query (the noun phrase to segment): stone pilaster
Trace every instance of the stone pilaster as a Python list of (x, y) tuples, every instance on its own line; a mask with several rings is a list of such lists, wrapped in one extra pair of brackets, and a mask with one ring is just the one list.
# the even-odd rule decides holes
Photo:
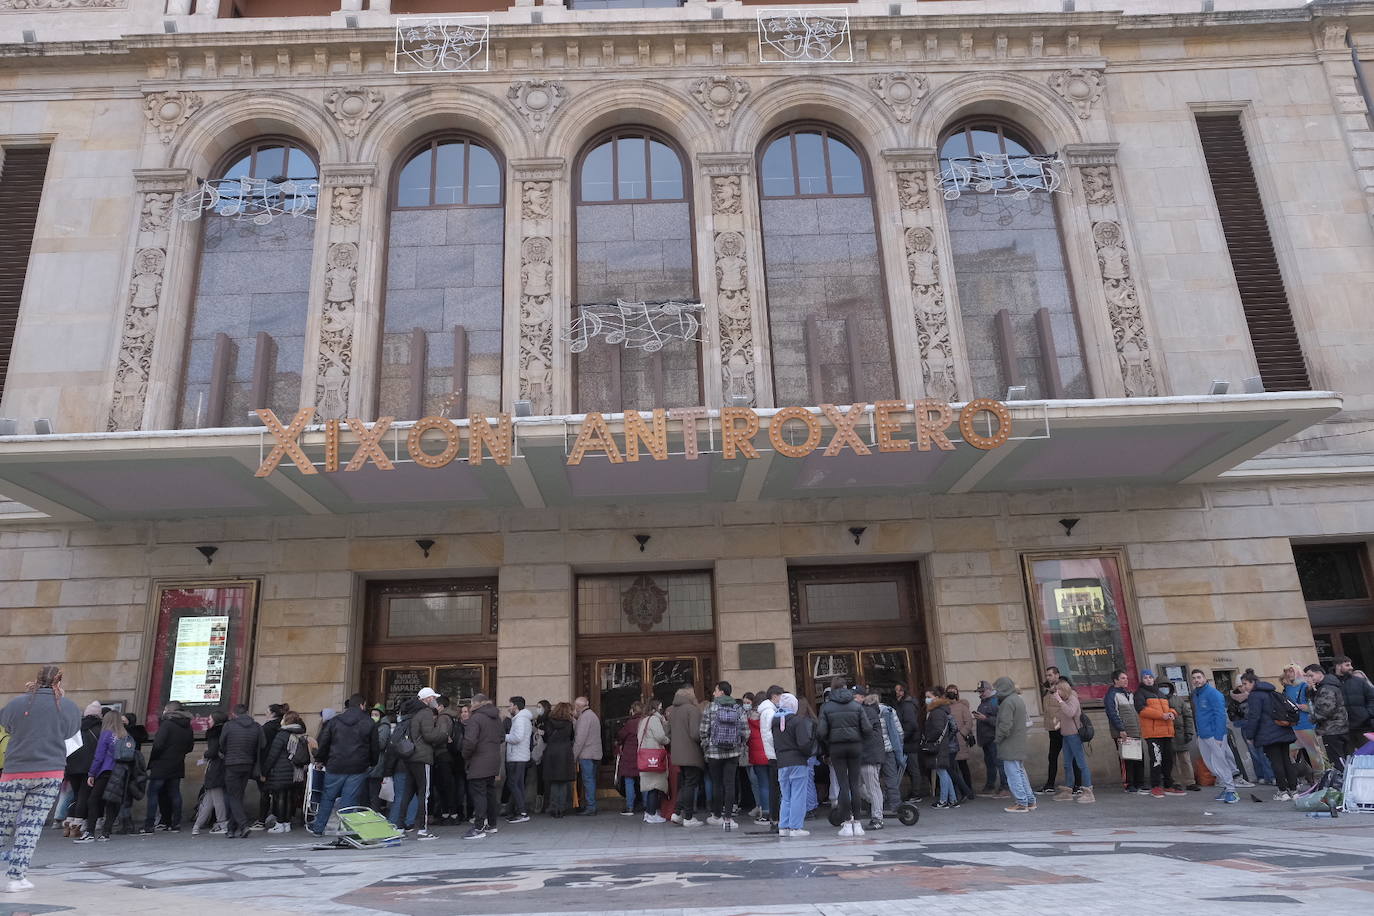
[(498, 630), (497, 695), (501, 700), (515, 695), (524, 696), (531, 702), (540, 697), (571, 699), (579, 689), (574, 682), (573, 655), (575, 642), (574, 578), (571, 565), (563, 564), (519, 564), (501, 566), (499, 582), (500, 609)]
[[(717, 667), (720, 678), (736, 684), (777, 684), (792, 691), (796, 688), (794, 667), (787, 562), (781, 557), (717, 560), (714, 569), (716, 615)], [(770, 642), (774, 645), (774, 668), (745, 670), (740, 667), (739, 644)]]
[(572, 407), (566, 348), (557, 341), (568, 319), (571, 276), (567, 246), (571, 220), (564, 202), (568, 196), (564, 183), (566, 164), (563, 158), (517, 160), (510, 163), (514, 200), (507, 210), (517, 218), (507, 220), (507, 301), (519, 303), (516, 316), (507, 315), (505, 339), (506, 390), (510, 400), (529, 400), (533, 415), (565, 414)]
[(1357, 178), (1360, 187), (1364, 194), (1366, 212), (1374, 219), (1374, 130), (1371, 126), (1368, 104), (1361, 89), (1350, 47), (1347, 43), (1348, 29), (1346, 22), (1319, 20), (1322, 30), (1316, 39), (1318, 59), (1321, 63)]
[(748, 153), (698, 154), (699, 196), (707, 204), (699, 212), (709, 213), (698, 236), (698, 263), (706, 336), (704, 366), (720, 366), (719, 379), (709, 372), (704, 380), (707, 405), (728, 405), (736, 397), (747, 398), (750, 405), (769, 406), (773, 402), (771, 367), (768, 345), (763, 255), (753, 155)]

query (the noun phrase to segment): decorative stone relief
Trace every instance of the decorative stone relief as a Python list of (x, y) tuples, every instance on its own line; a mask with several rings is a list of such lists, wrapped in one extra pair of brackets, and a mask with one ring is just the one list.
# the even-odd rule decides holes
[(151, 94), (145, 100), (145, 114), (151, 125), (159, 131), (163, 144), (170, 143), (179, 127), (189, 119), (203, 104), (201, 96), (194, 92), (175, 90), (171, 90), (159, 93)]
[(1092, 205), (1106, 206), (1115, 204), (1116, 200), (1114, 187), (1109, 166), (1088, 166), (1080, 169), (1080, 174), (1087, 202)]
[(1139, 302), (1121, 227), (1115, 220), (1102, 220), (1093, 223), (1092, 232), (1101, 279), (1108, 307), (1108, 314), (1127, 397), (1158, 395), (1158, 384)]
[(1053, 72), (1048, 79), (1048, 85), (1068, 102), (1080, 119), (1087, 119), (1091, 117), (1093, 106), (1102, 95), (1103, 77), (1101, 71), (1076, 68), (1074, 69)]
[(507, 97), (513, 106), (527, 121), (534, 132), (542, 132), (568, 95), (562, 82), (539, 79), (514, 81), (507, 91)]
[(140, 231), (147, 232), (155, 232), (167, 229), (175, 195), (171, 193), (149, 193), (144, 195), (144, 199), (141, 210), (140, 225)]
[(748, 85), (743, 79), (718, 75), (699, 79), (692, 83), (691, 92), (700, 103), (712, 116), (717, 127), (727, 127), (733, 115), (751, 91)]
[(355, 303), (357, 284), (358, 246), (351, 241), (331, 245), (328, 251), (325, 278), (325, 300), (322, 313), (320, 342), (317, 366), (316, 401), (320, 415), (325, 419), (339, 419), (348, 415), (348, 392), (353, 360), (353, 341), (356, 310)]
[(742, 214), (742, 208), (740, 176), (736, 175), (728, 176), (712, 176), (711, 181), (711, 190), (713, 213), (718, 214)]
[(114, 386), (114, 399), (107, 427), (109, 431), (138, 430), (141, 426), (151, 368), (151, 360), (166, 261), (166, 251), (162, 248), (143, 248), (136, 253), (123, 325)]
[(354, 88), (346, 89), (334, 88), (325, 95), (324, 105), (326, 109), (339, 123), (346, 136), (352, 138), (357, 136), (363, 124), (383, 102), (384, 98), (382, 92), (369, 88)]
[[(748, 287), (748, 267), (745, 255), (745, 242), (742, 234), (734, 231), (716, 232), (714, 247), (724, 394), (726, 398), (743, 397), (754, 398), (755, 392), (754, 351), (755, 347), (751, 313), (751, 302)], [(740, 176), (731, 176), (737, 181)]]
[(26, 11), (49, 10), (91, 9), (124, 9), (127, 5), (127, 0), (0, 0), (0, 11)]
[(908, 277), (912, 292), (919, 353), (926, 396), (947, 402), (955, 400), (957, 395), (954, 357), (944, 291), (940, 278), (934, 231), (927, 227), (911, 227), (904, 232), (904, 245)]
[(899, 123), (910, 123), (914, 109), (927, 92), (927, 81), (921, 76), (904, 72), (898, 72), (873, 76), (870, 80), (870, 86), (875, 93), (893, 112)]
[(522, 219), (546, 219), (550, 218), (551, 192), (551, 181), (526, 181), (522, 183), (521, 214)]
[(354, 226), (358, 224), (361, 213), (361, 203), (363, 192), (362, 187), (338, 187), (333, 189), (331, 204), (331, 224), (339, 226)]
[[(547, 415), (552, 413), (553, 333), (552, 297), (553, 291), (552, 241), (547, 237), (528, 237), (522, 242), (520, 273), (520, 308), (519, 399), (530, 401), (533, 415)], [(528, 184), (546, 182), (524, 182)]]
[(909, 211), (926, 210), (929, 206), (927, 179), (924, 173), (916, 171), (901, 171), (896, 173), (898, 188), (899, 202), (901, 209)]

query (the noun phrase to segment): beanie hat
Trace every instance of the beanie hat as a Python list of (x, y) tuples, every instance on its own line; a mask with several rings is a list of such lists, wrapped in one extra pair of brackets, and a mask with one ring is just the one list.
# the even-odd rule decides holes
[(1154, 672), (1150, 669), (1145, 669), (1140, 672), (1140, 677), (1154, 677)]

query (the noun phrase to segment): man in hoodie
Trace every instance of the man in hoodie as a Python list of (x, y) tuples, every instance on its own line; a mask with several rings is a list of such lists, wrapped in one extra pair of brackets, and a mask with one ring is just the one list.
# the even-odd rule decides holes
[(1319, 664), (1309, 664), (1304, 669), (1303, 675), (1309, 686), (1310, 697), (1310, 713), (1317, 735), (1322, 741), (1328, 758), (1336, 768), (1344, 770), (1344, 759), (1351, 751), (1348, 735), (1349, 731), (1349, 719), (1341, 683), (1336, 676), (1326, 673)]
[(832, 680), (828, 696), (819, 713), (817, 732), (819, 740), (826, 746), (831, 768), (838, 786), (837, 809), (844, 822), (839, 831), (840, 836), (861, 836), (864, 832), (857, 816), (861, 794), (861, 771), (864, 743), (872, 729), (872, 725), (851, 690), (845, 684), (844, 678), (836, 676)]
[[(1139, 717), (1134, 704), (1134, 697), (1127, 687), (1128, 679), (1125, 671), (1119, 669), (1111, 672), (1111, 685), (1104, 698), (1104, 707), (1120, 756), (1120, 745), (1126, 738), (1141, 738)], [(1124, 791), (1129, 794), (1148, 791), (1144, 784), (1142, 760), (1127, 759), (1122, 756), (1121, 765)]]
[(920, 714), (916, 700), (910, 696), (905, 684), (898, 683), (894, 689), (897, 699), (895, 708), (903, 733), (903, 749), (906, 762), (905, 769), (910, 781), (910, 798), (919, 804), (923, 799), (923, 787), (928, 785), (928, 781), (922, 772), (921, 765), (921, 755), (919, 749), (921, 733)]
[(525, 699), (519, 695), (509, 699), (510, 728), (504, 737), (507, 763), (506, 782), (510, 789), (512, 811), (509, 820), (511, 824), (529, 822), (526, 798), (526, 772), (530, 764), (533, 732), (533, 712), (527, 709)]
[(1003, 809), (1010, 813), (1028, 813), (1036, 808), (1035, 795), (1024, 765), (1027, 752), (1027, 740), (1028, 722), (1026, 705), (1012, 679), (1006, 676), (995, 679), (994, 686), (999, 702), (995, 739), (1010, 791), (1016, 803)]
[(705, 761), (700, 742), (700, 730), (702, 715), (693, 686), (685, 685), (677, 690), (668, 716), (670, 757), (672, 765), (678, 768), (678, 785), (674, 812), (670, 820), (685, 827), (701, 827), (705, 823), (695, 817), (697, 797), (703, 779)]
[(737, 774), (740, 759), (747, 751), (750, 723), (740, 703), (731, 696), (732, 686), (728, 681), (719, 681), (713, 692), (713, 700), (702, 717), (698, 735), (712, 785), (711, 813), (707, 820), (708, 824), (730, 830), (737, 826), (733, 818), (738, 783)]
[(247, 837), (249, 833), (249, 820), (244, 808), (244, 794), (247, 784), (254, 780), (262, 759), (264, 744), (262, 726), (251, 717), (245, 704), (238, 704), (233, 709), (234, 716), (226, 724), (220, 738), (220, 750), (224, 766), (225, 782), (225, 800), (228, 811), (228, 838)]
[(344, 712), (333, 718), (321, 734), (315, 756), (316, 764), (325, 770), (322, 796), (316, 816), (308, 828), (317, 836), (322, 836), (336, 803), (341, 807), (363, 804), (368, 772), (377, 761), (380, 753), (376, 726), (366, 709), (366, 699), (360, 694), (355, 694), (346, 700)]
[(779, 780), (779, 767), (773, 740), (771, 723), (778, 710), (778, 704), (784, 691), (779, 685), (773, 685), (768, 688), (766, 696), (758, 705), (759, 716), (758, 721), (765, 753), (768, 760), (768, 776), (770, 788), (768, 817), (770, 824), (770, 833), (778, 832), (781, 788)]
[(1170, 706), (1167, 698), (1156, 685), (1154, 671), (1147, 669), (1141, 672), (1140, 683), (1134, 695), (1134, 706), (1137, 712), (1149, 767), (1150, 793), (1154, 798), (1162, 798), (1168, 795), (1186, 795), (1185, 791), (1175, 785), (1172, 777), (1173, 759), (1173, 741), (1177, 714)]
[(995, 734), (999, 701), (994, 687), (987, 680), (980, 680), (977, 689), (981, 701), (973, 714), (976, 724), (976, 739), (983, 752), (985, 767), (985, 785), (982, 793), (986, 796), (1003, 798), (1008, 797), (1006, 778), (997, 753)]
[[(182, 815), (181, 781), (185, 775), (185, 759), (194, 747), (194, 737), (190, 716), (180, 702), (172, 701), (164, 708), (156, 735), (153, 740), (148, 764), (149, 778), (145, 821), (141, 833), (150, 834), (156, 829), (179, 832)], [(158, 823), (159, 809), (162, 813), (162, 823)]]
[(1239, 800), (1235, 790), (1234, 775), (1237, 768), (1227, 739), (1229, 730), (1225, 698), (1217, 688), (1210, 683), (1205, 673), (1199, 669), (1193, 669), (1190, 674), (1198, 750), (1206, 767), (1212, 772), (1222, 790), (1213, 800), (1234, 805)]
[(578, 766), (582, 787), (584, 808), (577, 813), (594, 817), (597, 813), (596, 792), (597, 770), (604, 755), (600, 720), (596, 713), (591, 710), (588, 698), (579, 696), (574, 701), (575, 724), (573, 753)]
[(472, 696), (469, 717), (463, 728), (462, 752), (475, 816), (473, 827), (464, 835), (464, 839), (479, 839), (498, 832), (496, 820), (500, 807), (500, 788), (495, 781), (501, 770), (502, 751), (505, 746), (505, 730), (498, 710), (487, 696), (479, 693)]

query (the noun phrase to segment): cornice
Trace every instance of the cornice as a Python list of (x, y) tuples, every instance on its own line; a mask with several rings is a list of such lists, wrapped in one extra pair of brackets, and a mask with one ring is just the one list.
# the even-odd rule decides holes
[(880, 150), (880, 157), (886, 162), (889, 169), (893, 171), (927, 171), (936, 169), (938, 164), (938, 150), (934, 148), (892, 148)]
[(145, 168), (133, 170), (136, 186), (140, 192), (179, 192), (185, 190), (189, 182), (190, 176), (190, 169), (180, 168), (171, 168), (159, 169)]
[(754, 154), (746, 152), (729, 152), (725, 153), (697, 153), (696, 158), (699, 173), (709, 176), (752, 175), (754, 166)]
[(1104, 165), (1109, 166), (1117, 164), (1119, 143), (1075, 143), (1062, 145), (1058, 151), (1066, 164), (1072, 167), (1099, 166)]
[(566, 170), (566, 159), (562, 157), (544, 157), (540, 158), (518, 159), (510, 160), (508, 164), (512, 177), (517, 180), (557, 180), (564, 177)]
[(377, 163), (325, 163), (320, 166), (320, 183), (326, 187), (366, 187), (374, 184), (378, 173)]

